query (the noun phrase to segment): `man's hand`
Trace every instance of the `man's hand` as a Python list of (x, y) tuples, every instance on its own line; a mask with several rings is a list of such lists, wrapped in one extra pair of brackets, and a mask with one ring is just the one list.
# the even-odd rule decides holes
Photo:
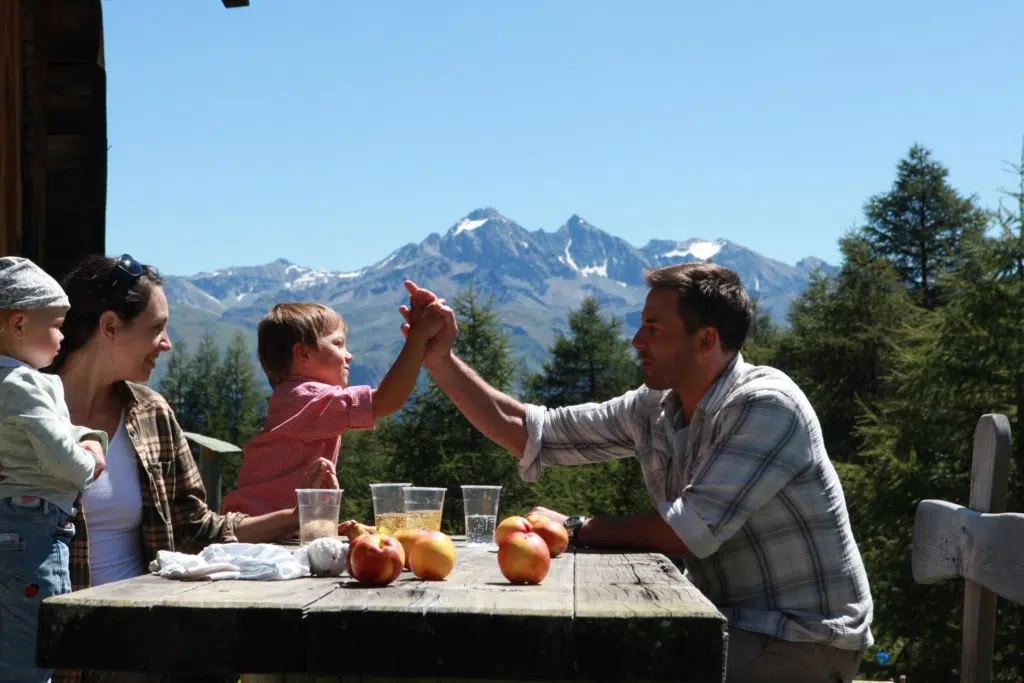
[(409, 318), (409, 328), (406, 334), (407, 338), (417, 340), (425, 345), (444, 329), (445, 323), (444, 305), (441, 300), (437, 300), (421, 309), (416, 309), (411, 312)]
[(340, 485), (336, 475), (335, 467), (327, 458), (319, 458), (308, 466), (303, 477), (301, 488), (318, 489), (339, 489)]
[(535, 507), (530, 511), (529, 515), (538, 514), (547, 518), (560, 525), (564, 524), (567, 516), (543, 507)]
[(444, 326), (427, 344), (424, 365), (428, 366), (433, 361), (450, 354), (458, 332), (458, 328), (454, 313), (446, 304), (444, 299), (439, 299), (433, 292), (419, 287), (409, 280), (403, 283), (410, 295), (410, 304), (401, 306), (399, 311), (405, 321), (401, 328), (403, 335), (408, 335), (411, 323), (415, 323), (417, 319), (428, 306), (436, 301), (440, 303), (442, 307), (440, 311), (444, 320)]
[(93, 475), (93, 482), (102, 474), (106, 467), (105, 457), (102, 446), (98, 440), (88, 439), (80, 442), (79, 445), (85, 450), (92, 454), (96, 460), (96, 464)]

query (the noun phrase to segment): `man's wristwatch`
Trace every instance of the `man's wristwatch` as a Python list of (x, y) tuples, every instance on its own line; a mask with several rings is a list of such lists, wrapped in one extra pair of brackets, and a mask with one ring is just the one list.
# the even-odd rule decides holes
[(569, 547), (572, 548), (580, 547), (577, 542), (577, 537), (578, 531), (587, 518), (580, 516), (572, 516), (565, 519), (563, 525), (569, 533)]

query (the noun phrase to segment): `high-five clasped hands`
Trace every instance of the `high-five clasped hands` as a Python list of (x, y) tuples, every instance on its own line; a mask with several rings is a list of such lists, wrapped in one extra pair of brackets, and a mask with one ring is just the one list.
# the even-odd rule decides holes
[(404, 285), (409, 293), (409, 304), (400, 306), (399, 311), (405, 321), (401, 328), (403, 336), (407, 336), (412, 327), (426, 322), (423, 317), (435, 312), (439, 313), (443, 323), (442, 327), (432, 336), (427, 344), (424, 365), (429, 365), (431, 361), (441, 357), (450, 352), (458, 333), (458, 327), (454, 312), (447, 304), (445, 299), (439, 297), (429, 290), (422, 288), (410, 281), (405, 281)]

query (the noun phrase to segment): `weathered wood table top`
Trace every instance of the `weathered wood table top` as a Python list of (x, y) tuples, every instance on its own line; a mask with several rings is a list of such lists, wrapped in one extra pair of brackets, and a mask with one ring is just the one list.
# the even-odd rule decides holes
[(385, 588), (364, 588), (349, 578), (311, 578), (272, 582), (241, 581), (189, 582), (144, 576), (49, 599), (42, 604), (38, 653), (43, 667), (187, 673), (288, 673), (327, 676), (398, 678), (459, 678), (527, 681), (604, 680), (695, 681), (706, 683), (723, 680), (727, 625), (721, 613), (663, 555), (570, 551), (552, 561), (550, 572), (540, 585), (510, 585), (501, 574), (493, 550), (465, 546), (459, 540), (456, 568), (444, 582), (424, 582), (407, 573)]

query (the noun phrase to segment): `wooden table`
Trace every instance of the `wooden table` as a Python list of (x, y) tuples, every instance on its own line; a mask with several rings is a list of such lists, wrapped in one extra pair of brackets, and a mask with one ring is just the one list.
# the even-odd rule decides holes
[(721, 613), (661, 554), (568, 552), (553, 560), (546, 580), (535, 586), (510, 585), (499, 572), (494, 551), (466, 546), (459, 539), (457, 567), (444, 582), (422, 582), (408, 573), (387, 588), (367, 588), (347, 578), (312, 578), (275, 582), (232, 581), (188, 582), (144, 576), (49, 599), (42, 604), (39, 651), (42, 667), (190, 673), (255, 673), (304, 674), (351, 680), (366, 677), (400, 679), (457, 678), (528, 681), (625, 680), (722, 682), (726, 655), (727, 625)]

